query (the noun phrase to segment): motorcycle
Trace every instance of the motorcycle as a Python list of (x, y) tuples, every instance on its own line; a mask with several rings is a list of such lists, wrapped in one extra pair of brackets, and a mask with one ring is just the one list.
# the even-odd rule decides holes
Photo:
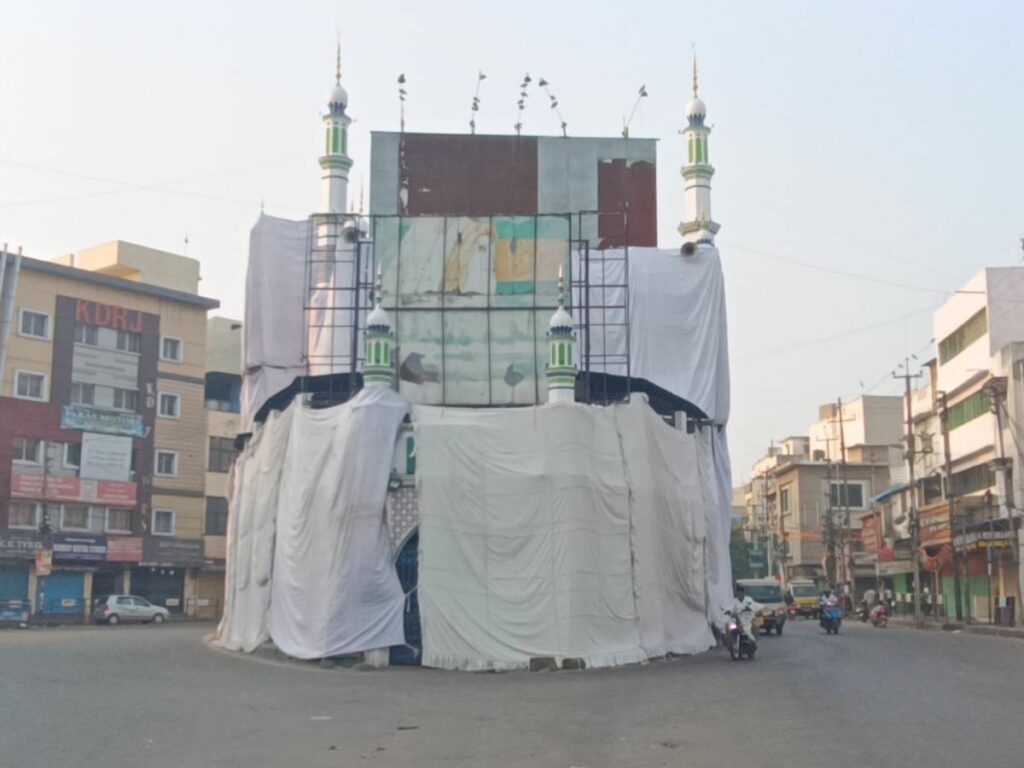
[(820, 624), (826, 631), (827, 634), (838, 634), (842, 621), (843, 614), (842, 609), (839, 605), (824, 605), (820, 610), (821, 619)]
[(884, 602), (873, 607), (870, 613), (870, 620), (874, 628), (886, 628), (888, 621), (888, 609)]
[(734, 661), (742, 659), (745, 654), (748, 659), (753, 659), (757, 649), (756, 640), (744, 631), (742, 621), (736, 612), (729, 610), (725, 612), (727, 620), (725, 624), (724, 641), (729, 651), (731, 657)]

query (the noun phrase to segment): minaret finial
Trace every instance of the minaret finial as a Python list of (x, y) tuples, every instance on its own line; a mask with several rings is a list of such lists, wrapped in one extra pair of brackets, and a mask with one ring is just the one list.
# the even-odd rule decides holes
[(559, 264), (558, 280), (557, 284), (558, 288), (558, 303), (559, 307), (564, 307), (564, 290), (563, 269), (563, 265)]
[(341, 57), (340, 38), (340, 31), (337, 36), (336, 63), (336, 85), (340, 85), (341, 72), (340, 61)]
[(374, 289), (374, 299), (375, 307), (380, 307), (381, 305), (383, 292), (382, 279), (382, 269), (381, 265), (378, 265), (376, 279)]
[(695, 44), (693, 44), (693, 81), (692, 86), (694, 99), (698, 97), (698, 66), (695, 48)]

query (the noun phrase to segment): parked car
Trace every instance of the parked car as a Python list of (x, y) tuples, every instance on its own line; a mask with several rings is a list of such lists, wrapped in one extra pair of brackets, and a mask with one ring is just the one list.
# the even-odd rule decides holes
[(124, 622), (137, 622), (161, 624), (169, 620), (170, 616), (169, 612), (166, 608), (154, 605), (144, 598), (132, 595), (113, 595), (101, 598), (96, 602), (93, 612), (93, 621), (97, 623), (106, 623), (114, 625)]

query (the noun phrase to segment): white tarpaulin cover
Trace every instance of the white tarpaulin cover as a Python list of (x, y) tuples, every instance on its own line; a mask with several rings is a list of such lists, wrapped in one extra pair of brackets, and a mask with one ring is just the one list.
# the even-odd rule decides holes
[(253, 416), (270, 397), (288, 386), (298, 376), (305, 375), (304, 346), (305, 342), (306, 264), (309, 230), (309, 221), (291, 221), (261, 214), (251, 232), (246, 287), (244, 334), (244, 367), (241, 418), (243, 432), (251, 429)]
[[(624, 359), (628, 345), (630, 376), (647, 380), (696, 405), (714, 422), (724, 425), (728, 420), (730, 391), (724, 280), (718, 250), (712, 246), (701, 245), (693, 256), (683, 257), (678, 249), (630, 248), (625, 255), (620, 251), (608, 251), (603, 260), (592, 259), (589, 270), (592, 287), (590, 308), (592, 370), (600, 372), (606, 359), (608, 373), (625, 375), (613, 362)], [(625, 289), (613, 287), (625, 285), (627, 267), (629, 328), (625, 327), (622, 307), (626, 307)], [(577, 323), (581, 321), (583, 297), (574, 291)], [(577, 252), (573, 258), (573, 270), (577, 280), (583, 269)], [(583, 355), (585, 329), (581, 329), (580, 350)]]
[(343, 405), (313, 410), (296, 401), (284, 413), (272, 416), (237, 462), (229, 541), (225, 615), (219, 631), (219, 642), (227, 648), (251, 650), (269, 637), (283, 651), (294, 658), (322, 658), (404, 644), (403, 620), (404, 596), (393, 565), (384, 512), (391, 461), (398, 429), (409, 405), (399, 394), (384, 388), (368, 388)]
[(421, 511), (419, 593), (426, 665), (462, 669), (505, 669), (526, 666), (531, 657), (581, 658), (592, 668), (640, 661), (669, 652), (692, 653), (710, 648), (704, 550), (711, 545), (704, 532), (720, 512), (707, 506), (707, 478), (699, 469), (706, 443), (664, 424), (639, 397), (631, 404), (605, 408), (573, 404), (555, 404), (523, 409), (472, 410), (414, 406)]
[(217, 633), (219, 644), (229, 649), (251, 652), (270, 638), (268, 626), (275, 529), (280, 483), (292, 417), (296, 409), (292, 408), (271, 414), (265, 423), (255, 434), (233, 465), (232, 488), (228, 523), (224, 613)]
[(320, 658), (404, 644), (403, 613), (405, 598), (393, 565), (385, 518), (385, 501), (395, 440), (408, 405), (402, 396), (386, 388), (367, 388), (343, 405), (325, 409), (293, 408), (289, 444), (282, 473), (275, 542), (269, 629), (274, 643), (287, 654), (299, 658)]

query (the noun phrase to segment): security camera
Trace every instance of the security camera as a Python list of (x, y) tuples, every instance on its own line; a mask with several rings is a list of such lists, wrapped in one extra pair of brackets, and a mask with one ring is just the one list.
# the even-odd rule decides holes
[(681, 254), (685, 257), (691, 257), (696, 254), (697, 250), (696, 244), (692, 242), (685, 242), (681, 248)]

